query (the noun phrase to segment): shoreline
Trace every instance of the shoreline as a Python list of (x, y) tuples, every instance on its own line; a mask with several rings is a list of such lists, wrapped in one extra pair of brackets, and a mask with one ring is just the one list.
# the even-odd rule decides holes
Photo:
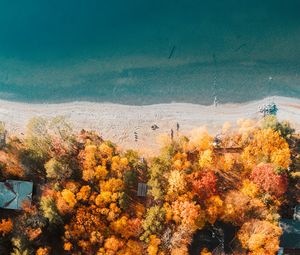
[[(247, 119), (258, 120), (262, 116), (259, 112), (259, 107), (272, 101), (274, 101), (279, 110), (277, 116), (279, 120), (286, 120), (290, 122), (293, 127), (298, 133), (300, 130), (300, 99), (283, 97), (270, 97), (262, 100), (253, 101), (239, 104), (233, 103), (221, 104), (216, 107), (212, 105), (208, 106), (199, 104), (179, 103), (158, 104), (142, 106), (136, 106), (107, 103), (99, 103), (78, 101), (66, 103), (48, 104), (35, 104), (15, 102), (0, 100), (0, 121), (4, 121), (10, 133), (19, 135), (24, 132), (27, 122), (33, 117), (40, 116), (44, 117), (65, 116), (72, 125), (75, 131), (79, 131), (82, 129), (97, 131), (104, 139), (108, 139), (126, 149), (134, 149), (146, 154), (161, 147), (157, 141), (157, 137), (161, 135), (169, 135), (172, 128), (176, 134), (176, 126), (178, 122), (180, 126), (179, 132), (183, 134), (188, 135), (191, 130), (205, 126), (210, 133), (215, 134), (221, 131), (222, 127), (225, 122), (230, 122), (234, 129), (237, 125), (237, 121), (241, 119)], [(154, 131), (150, 128), (155, 124), (160, 128)], [(137, 134), (138, 140), (135, 142), (135, 131)]]

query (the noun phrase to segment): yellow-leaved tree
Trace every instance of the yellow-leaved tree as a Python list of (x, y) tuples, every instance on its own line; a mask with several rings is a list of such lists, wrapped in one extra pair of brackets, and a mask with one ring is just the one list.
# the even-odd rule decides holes
[(291, 161), (290, 156), (290, 150), (288, 144), (285, 139), (281, 137), (279, 133), (270, 128), (266, 129), (258, 129), (253, 132), (253, 137), (248, 144), (242, 153), (242, 157), (244, 165), (246, 169), (251, 169), (258, 164), (262, 162), (267, 163), (274, 163), (278, 167), (285, 169), (287, 169)]
[(277, 254), (279, 247), (279, 238), (282, 232), (280, 227), (267, 221), (255, 220), (251, 220), (251, 221), (244, 223), (239, 231), (237, 236), (241, 243), (243, 248), (247, 249), (250, 255), (263, 254), (270, 255)]

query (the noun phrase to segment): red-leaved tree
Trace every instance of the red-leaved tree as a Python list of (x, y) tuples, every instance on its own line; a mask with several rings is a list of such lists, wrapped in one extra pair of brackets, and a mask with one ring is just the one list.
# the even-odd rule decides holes
[(191, 178), (190, 179), (192, 183), (192, 187), (194, 192), (202, 199), (207, 198), (215, 194), (216, 192), (217, 177), (216, 176), (213, 171), (208, 171), (206, 172), (199, 172), (192, 174)]
[(251, 179), (259, 186), (265, 191), (269, 193), (278, 197), (282, 196), (286, 191), (287, 190), (288, 182), (287, 176), (284, 174), (277, 174), (275, 171), (274, 165), (269, 163), (267, 164), (263, 164), (256, 166), (253, 170), (251, 174)]

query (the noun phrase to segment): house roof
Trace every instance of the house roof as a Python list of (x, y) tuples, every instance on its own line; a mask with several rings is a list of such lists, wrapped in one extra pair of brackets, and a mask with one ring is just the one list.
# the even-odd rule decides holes
[(8, 180), (7, 180), (4, 182), (0, 182), (0, 206), (1, 208), (10, 209), (20, 209), (22, 208), (22, 204), (26, 201), (31, 201), (32, 197), (33, 182), (24, 181)]
[(280, 221), (280, 225), (283, 231), (282, 235), (280, 239), (280, 246), (284, 248), (287, 248), (300, 249), (300, 221), (298, 221), (290, 219), (281, 219)]
[(296, 220), (300, 221), (300, 205), (296, 205), (298, 206), (295, 206), (294, 211), (293, 219)]
[(145, 197), (147, 194), (147, 184), (143, 183), (138, 183), (137, 197), (138, 196), (140, 196)]

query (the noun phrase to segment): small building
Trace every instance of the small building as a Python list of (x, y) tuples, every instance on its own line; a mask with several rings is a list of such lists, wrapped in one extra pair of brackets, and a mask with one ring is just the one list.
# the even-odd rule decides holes
[(300, 205), (296, 205), (294, 209), (293, 219), (299, 221), (300, 221)]
[(137, 196), (144, 197), (148, 196), (147, 195), (147, 188), (148, 190), (147, 184), (143, 183), (138, 183), (138, 185)]
[(201, 230), (197, 230), (193, 236), (193, 240), (189, 247), (189, 255), (199, 255), (202, 250), (206, 248), (210, 251), (212, 255), (219, 255), (232, 254), (234, 250), (232, 246), (234, 239), (238, 230), (238, 228), (230, 224), (225, 223), (218, 221), (213, 225), (207, 226)]
[(2, 132), (0, 132), (0, 148), (3, 148), (6, 144), (6, 131)]
[(291, 255), (296, 254), (300, 254), (300, 221), (295, 220), (291, 219), (281, 219), (280, 222), (280, 228), (281, 226), (283, 232), (280, 239), (280, 250), (278, 254), (289, 254)]
[(10, 209), (21, 210), (22, 208), (23, 203), (28, 201), (31, 202), (32, 198), (33, 183), (32, 182), (24, 181), (11, 180), (7, 180), (4, 182), (0, 182), (0, 207), (6, 209)]

